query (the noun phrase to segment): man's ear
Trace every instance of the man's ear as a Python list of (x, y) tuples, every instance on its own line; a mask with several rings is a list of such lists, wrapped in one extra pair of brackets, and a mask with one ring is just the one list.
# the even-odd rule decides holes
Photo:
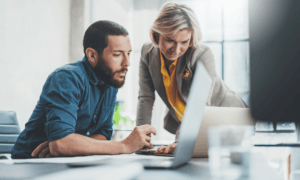
[(89, 47), (89, 48), (86, 49), (86, 55), (89, 62), (93, 68), (96, 66), (98, 59), (99, 56), (97, 51), (94, 49)]

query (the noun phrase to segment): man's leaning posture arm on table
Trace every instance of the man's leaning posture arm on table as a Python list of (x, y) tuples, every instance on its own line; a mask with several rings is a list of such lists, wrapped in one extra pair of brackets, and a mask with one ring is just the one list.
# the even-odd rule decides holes
[(136, 127), (130, 135), (123, 141), (109, 141), (112, 134), (112, 120), (116, 98), (117, 89), (123, 86), (128, 65), (130, 65), (129, 58), (131, 50), (131, 46), (128, 34), (125, 28), (116, 23), (108, 21), (98, 21), (91, 25), (85, 32), (83, 43), (85, 56), (81, 61), (65, 65), (57, 69), (49, 75), (44, 85), (38, 102), (24, 130), (20, 135), (12, 151), (12, 158), (23, 158), (61, 156), (73, 156), (92, 155), (109, 154), (132, 153), (140, 149), (145, 146), (151, 147), (149, 134), (156, 134), (155, 130), (152, 126), (148, 125)]

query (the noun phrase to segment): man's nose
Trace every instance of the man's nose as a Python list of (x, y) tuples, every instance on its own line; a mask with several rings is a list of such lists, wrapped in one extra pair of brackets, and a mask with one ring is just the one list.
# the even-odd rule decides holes
[(126, 54), (123, 59), (123, 64), (121, 65), (127, 67), (130, 66), (130, 56), (127, 54)]

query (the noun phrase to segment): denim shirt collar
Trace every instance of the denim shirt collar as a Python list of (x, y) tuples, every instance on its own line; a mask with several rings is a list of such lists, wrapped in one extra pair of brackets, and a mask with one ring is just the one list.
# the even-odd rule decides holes
[(96, 85), (97, 84), (100, 82), (101, 83), (100, 81), (97, 77), (93, 69), (93, 68), (89, 62), (86, 56), (84, 56), (82, 60), (83, 63), (86, 68), (88, 76), (90, 82)]
[(89, 62), (86, 56), (84, 56), (82, 60), (83, 63), (86, 68), (88, 76), (90, 82), (97, 86), (98, 84), (101, 88), (102, 87), (103, 90), (105, 90), (109, 87), (106, 83), (102, 84), (101, 81), (102, 80), (98, 78), (95, 73), (93, 68)]

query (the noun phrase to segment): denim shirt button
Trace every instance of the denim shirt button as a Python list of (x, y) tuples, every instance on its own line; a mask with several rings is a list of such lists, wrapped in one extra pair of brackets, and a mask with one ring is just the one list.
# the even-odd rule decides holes
[(94, 115), (94, 118), (96, 118), (96, 115)]
[(89, 132), (86, 133), (88, 137), (90, 134)]

